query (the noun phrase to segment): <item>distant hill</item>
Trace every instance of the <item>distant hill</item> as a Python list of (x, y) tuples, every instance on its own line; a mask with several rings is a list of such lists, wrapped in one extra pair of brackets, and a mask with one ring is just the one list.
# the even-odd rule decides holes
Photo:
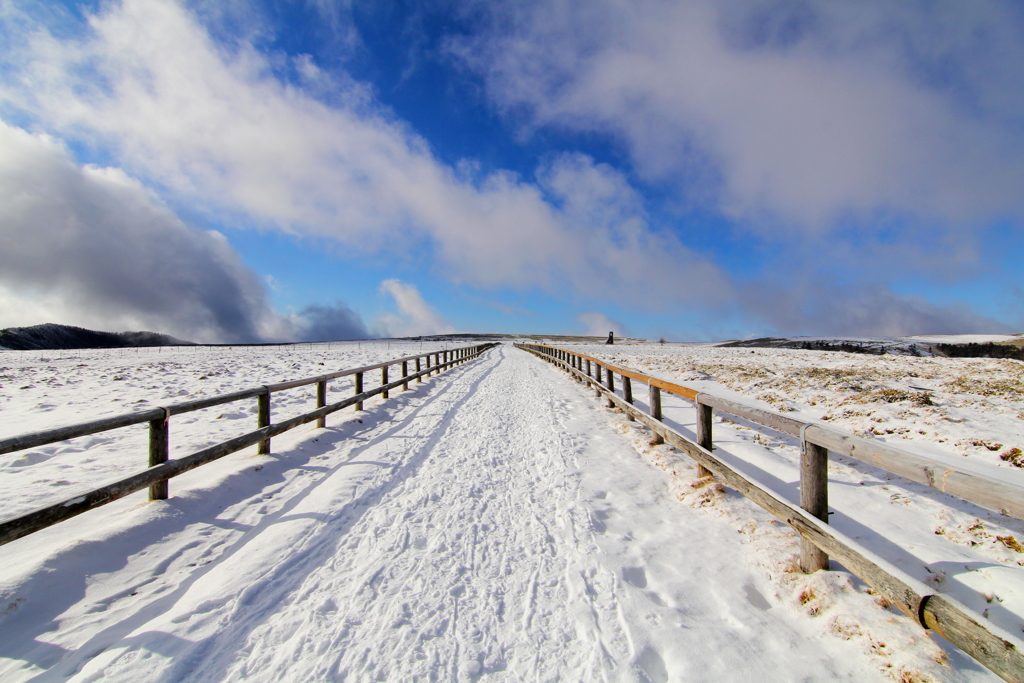
[(973, 357), (1008, 358), (1024, 361), (1024, 335), (930, 335), (892, 338), (874, 338), (804, 337), (776, 338), (770, 337), (722, 343), (722, 347), (739, 347), (784, 348), (808, 350), (839, 351), (851, 353), (882, 354), (886, 353), (921, 356)]
[(145, 331), (113, 333), (90, 330), (78, 327), (49, 323), (28, 327), (8, 328), (0, 331), (0, 347), (16, 350), (45, 350), (136, 347), (176, 345), (191, 345), (192, 342), (180, 340), (168, 335)]

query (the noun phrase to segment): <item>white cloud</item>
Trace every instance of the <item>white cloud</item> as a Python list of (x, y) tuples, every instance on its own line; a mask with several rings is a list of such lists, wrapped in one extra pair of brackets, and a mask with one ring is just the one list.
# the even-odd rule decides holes
[(868, 217), (877, 210), (905, 212), (930, 220), (961, 222), (967, 227), (1007, 212), (1022, 216), (1024, 206), (1024, 46), (1024, 14), (1019, 5), (999, 0), (963, 4), (752, 0), (684, 2), (589, 0), (582, 2), (517, 2), (511, 12), (487, 24), (492, 30), (452, 42), (452, 51), (486, 76), (491, 97), (521, 121), (526, 111), (531, 125), (610, 132), (627, 146), (638, 170), (653, 179), (676, 181), (694, 203), (712, 204), (765, 230), (778, 231), (779, 222), (821, 232), (848, 214)]
[[(195, 16), (170, 0), (126, 0), (103, 6), (79, 39), (56, 38), (43, 26), (22, 18), (27, 30), (7, 33), (14, 43), (8, 50), (0, 94), (7, 103), (29, 113), (40, 126), (109, 150), (132, 173), (167, 189), (174, 198), (226, 220), (240, 219), (283, 230), (325, 236), (344, 244), (350, 254), (385, 252), (395, 255), (430, 253), (440, 273), (455, 282), (477, 287), (557, 290), (629, 298), (628, 290), (647, 284), (660, 288), (659, 302), (685, 301), (693, 286), (726, 297), (730, 287), (717, 268), (681, 244), (675, 237), (650, 231), (622, 175), (583, 156), (556, 157), (541, 170), (538, 184), (506, 172), (473, 175), (471, 163), (457, 171), (435, 160), (426, 142), (372, 103), (365, 86), (343, 80), (320, 99), (275, 77), (272, 63), (243, 40), (233, 52), (213, 42)], [(294, 66), (307, 78), (322, 75), (305, 56)], [(588, 196), (601, 196), (600, 211), (584, 204)], [(545, 191), (555, 193), (558, 204), (547, 202)]]
[(288, 336), (292, 333), (270, 309), (262, 282), (243, 263), (221, 234), (190, 229), (137, 182), (118, 169), (77, 166), (61, 143), (44, 135), (34, 135), (0, 122), (0, 327), (58, 322), (115, 331), (148, 329), (196, 341), (247, 341)]
[(592, 336), (607, 337), (609, 332), (613, 332), (616, 337), (621, 337), (623, 330), (623, 326), (618, 322), (599, 312), (588, 312), (580, 314), (576, 318), (577, 321), (583, 324), (587, 328), (583, 335)]
[(427, 303), (414, 285), (395, 279), (389, 279), (381, 282), (380, 291), (390, 297), (397, 308), (397, 313), (384, 314), (377, 319), (376, 324), (380, 336), (391, 337), (402, 337), (454, 333), (455, 329), (431, 306)]

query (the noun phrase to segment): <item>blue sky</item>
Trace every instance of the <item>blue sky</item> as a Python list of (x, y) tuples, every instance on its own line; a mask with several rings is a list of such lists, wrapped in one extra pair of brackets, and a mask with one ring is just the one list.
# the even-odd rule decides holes
[(97, 3), (12, 2), (0, 13), (0, 206), (0, 327), (58, 321), (100, 329), (152, 329), (199, 341), (288, 340), (450, 332), (607, 333), (697, 341), (788, 334), (886, 335), (1024, 331), (1024, 299), (1019, 266), (1024, 249), (1024, 15), (1016, 3), (826, 2), (792, 0), (525, 2), (198, 2), (123, 0)]

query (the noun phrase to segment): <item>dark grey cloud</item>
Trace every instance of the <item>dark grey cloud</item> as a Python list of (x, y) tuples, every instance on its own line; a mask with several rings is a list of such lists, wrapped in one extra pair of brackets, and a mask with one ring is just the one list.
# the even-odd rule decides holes
[(935, 305), (919, 297), (900, 295), (884, 288), (859, 286), (843, 287), (826, 282), (806, 283), (785, 289), (764, 284), (748, 287), (742, 294), (743, 305), (747, 312), (771, 327), (776, 333), (790, 335), (899, 336), (937, 334), (994, 334), (1019, 332), (1006, 324), (980, 314), (973, 308), (963, 304)]
[[(0, 122), (0, 283), (4, 326), (26, 322), (71, 322), (102, 329), (150, 329), (197, 341), (248, 342), (288, 335), (288, 330), (269, 306), (263, 284), (219, 233), (201, 231), (187, 226), (138, 183), (119, 170), (77, 166), (63, 145), (48, 137), (31, 134)], [(10, 319), (25, 315), (60, 319), (46, 320)]]
[(302, 310), (298, 315), (300, 327), (299, 340), (313, 342), (343, 340), (366, 339), (372, 336), (358, 314), (342, 303), (337, 302), (332, 305), (311, 305)]

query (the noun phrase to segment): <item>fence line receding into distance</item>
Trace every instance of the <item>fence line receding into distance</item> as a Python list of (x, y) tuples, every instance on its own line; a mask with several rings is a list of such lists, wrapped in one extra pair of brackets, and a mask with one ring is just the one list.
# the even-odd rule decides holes
[[(628, 417), (650, 428), (658, 442), (667, 442), (697, 461), (699, 476), (715, 476), (793, 528), (801, 538), (800, 568), (808, 573), (827, 568), (830, 556), (925, 628), (939, 634), (1004, 679), (1013, 682), (1024, 682), (1024, 641), (1002, 629), (948, 595), (939, 594), (828, 524), (827, 467), (829, 449), (1019, 519), (1024, 519), (1024, 492), (1020, 488), (950, 467), (874, 440), (859, 438), (836, 429), (806, 423), (772, 412), (701, 392), (602, 361), (594, 357), (550, 345), (519, 343), (514, 345), (560, 367), (607, 399), (607, 406), (620, 408)], [(712, 412), (714, 408), (802, 439), (799, 507), (753, 477), (732, 468), (713, 455)], [(697, 408), (697, 442), (686, 437), (662, 422), (662, 390), (692, 400)], [(634, 406), (632, 380), (648, 384), (649, 414)], [(621, 380), (621, 396), (616, 392), (615, 375)]]
[[(390, 389), (407, 388), (410, 381), (436, 374), (455, 365), (478, 357), (498, 343), (486, 343), (400, 358), (368, 366), (335, 372), (315, 377), (260, 386), (209, 398), (179, 403), (144, 411), (114, 416), (67, 426), (0, 439), (0, 455), (141, 423), (149, 423), (149, 468), (78, 496), (0, 522), (0, 546), (147, 487), (150, 500), (166, 499), (169, 495), (168, 479), (257, 443), (259, 454), (269, 454), (272, 437), (314, 420), (320, 428), (325, 426), (326, 416), (349, 406), (362, 410), (364, 401), (379, 394), (387, 400)], [(169, 421), (172, 416), (251, 398), (257, 399), (257, 429), (174, 460), (169, 460)], [(316, 384), (317, 409), (276, 423), (271, 423), (270, 394), (305, 386)], [(355, 394), (331, 405), (326, 402), (328, 381), (354, 375)], [(364, 391), (364, 373), (380, 369), (381, 385)], [(389, 382), (388, 367), (401, 366), (401, 377)], [(415, 363), (413, 373), (409, 372), (409, 362)]]

